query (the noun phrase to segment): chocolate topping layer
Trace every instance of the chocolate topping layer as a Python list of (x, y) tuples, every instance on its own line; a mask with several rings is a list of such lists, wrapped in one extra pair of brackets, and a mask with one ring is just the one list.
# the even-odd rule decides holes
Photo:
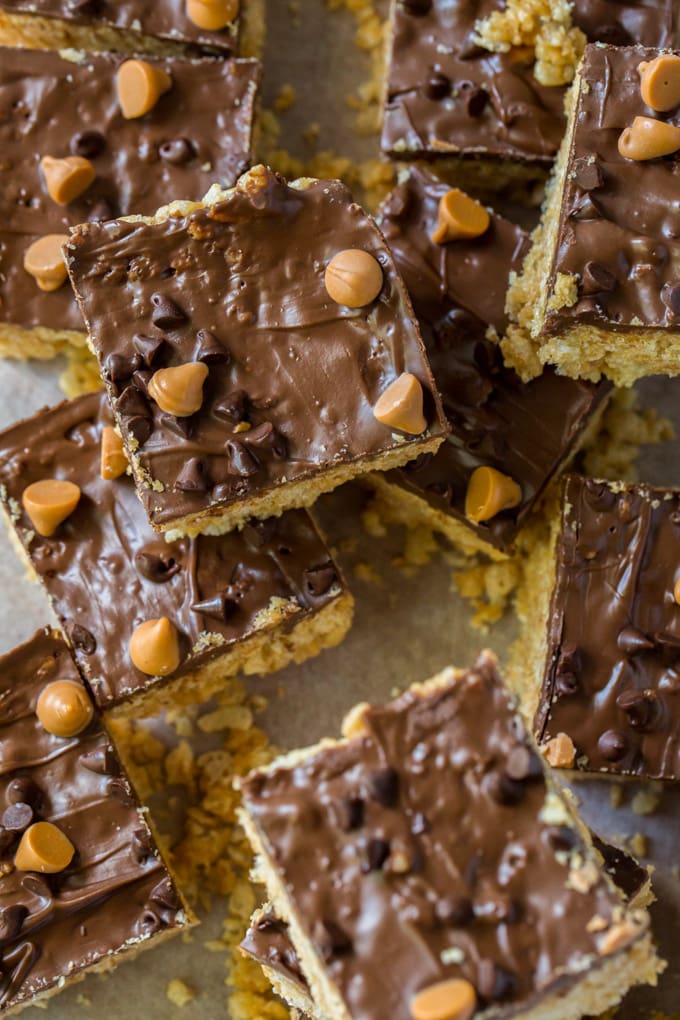
[(616, 484), (569, 476), (565, 484), (562, 525), (557, 547), (556, 574), (548, 626), (548, 654), (541, 698), (534, 725), (541, 743), (564, 731), (575, 744), (577, 768), (668, 779), (680, 777), (680, 747), (677, 736), (680, 717), (680, 608), (672, 594), (680, 572), (678, 565), (680, 545), (680, 492)]
[[(533, 77), (534, 51), (517, 47), (506, 53), (490, 53), (475, 43), (475, 23), (506, 6), (502, 0), (394, 0), (391, 59), (382, 140), (383, 150), (398, 158), (424, 154), (431, 158), (459, 152), (463, 155), (483, 155), (536, 163), (551, 163), (560, 144), (565, 126), (563, 111), (564, 88), (543, 86)], [(620, 3), (613, 0), (575, 0), (573, 18), (592, 40), (635, 42), (658, 47), (671, 46), (674, 38), (674, 6), (672, 0)]]
[(680, 209), (677, 201), (680, 154), (640, 162), (622, 157), (617, 149), (620, 134), (638, 115), (680, 126), (680, 108), (666, 114), (653, 112), (641, 99), (638, 65), (655, 57), (655, 51), (640, 48), (588, 47), (580, 75), (588, 87), (580, 89), (562, 204), (556, 248), (548, 282), (549, 292), (554, 290), (557, 274), (570, 274), (578, 279), (577, 303), (547, 312), (545, 331), (552, 334), (581, 323), (616, 331), (679, 326), (680, 304), (672, 298), (676, 290), (680, 293), (680, 281), (677, 268), (680, 257)]
[[(0, 434), (0, 479), (3, 503), (72, 645), (76, 659), (100, 706), (107, 709), (162, 681), (139, 672), (130, 661), (128, 646), (134, 628), (146, 620), (167, 616), (179, 631), (182, 662), (170, 680), (221, 654), (264, 623), (258, 616), (268, 609), (272, 599), (286, 600), (290, 626), (336, 598), (341, 580), (324, 543), (307, 513), (298, 510), (225, 536), (186, 539), (169, 544), (151, 530), (129, 475), (110, 482), (99, 477), (101, 429), (112, 421), (104, 394), (94, 394), (61, 404)], [(31, 482), (52, 477), (74, 481), (83, 492), (76, 510), (49, 539), (36, 535), (20, 503), (23, 491)]]
[[(502, 335), (507, 325), (504, 304), (509, 273), (520, 269), (529, 244), (526, 232), (493, 212), (489, 228), (480, 238), (437, 244), (430, 239), (437, 222), (438, 202), (449, 188), (427, 171), (413, 167), (383, 203), (378, 219), (410, 294), (452, 434), (433, 456), (426, 454), (389, 478), (426, 499), (432, 506), (464, 522), (486, 540), (501, 549), (510, 545), (546, 486), (574, 450), (588, 421), (610, 387), (558, 376), (550, 369), (526, 385), (503, 362), (499, 347), (488, 335)], [(517, 481), (522, 491), (522, 503), (483, 524), (472, 524), (464, 515), (466, 489), (472, 471), (479, 466), (492, 466)]]
[(442, 687), (425, 692), (409, 691), (388, 706), (366, 710), (365, 735), (311, 753), (293, 765), (253, 775), (243, 783), (244, 804), (276, 872), (286, 889), (304, 931), (354, 1020), (410, 1020), (409, 1001), (422, 988), (446, 978), (463, 977), (475, 985), (480, 1009), (493, 1006), (503, 1019), (523, 1012), (548, 992), (578, 979), (588, 959), (597, 965), (600, 934), (585, 929), (596, 913), (607, 928), (620, 902), (611, 884), (595, 871), (579, 893), (569, 864), (585, 860), (591, 873), (591, 856), (557, 796), (548, 789), (542, 763), (528, 743), (524, 729), (500, 683), (492, 656), (484, 653), (473, 668)]
[(27, 802), (34, 821), (52, 822), (67, 836), (77, 851), (70, 866), (56, 874), (45, 875), (3, 868), (13, 860), (21, 833), (0, 825), (0, 861), (3, 871), (0, 895), (0, 1010), (9, 1009), (125, 949), (134, 949), (157, 933), (186, 924), (179, 896), (162, 862), (140, 806), (98, 716), (80, 735), (65, 740), (44, 730), (35, 713), (36, 700), (46, 685), (60, 679), (81, 683), (67, 647), (55, 631), (39, 631), (32, 640), (0, 659), (0, 805), (6, 822), (8, 805)]
[[(116, 73), (122, 57), (82, 54), (78, 63), (46, 51), (0, 48), (0, 319), (26, 327), (41, 325), (57, 329), (83, 330), (83, 323), (68, 281), (58, 291), (43, 292), (23, 267), (24, 252), (37, 237), (53, 233), (67, 234), (70, 226), (93, 219), (107, 219), (133, 213), (148, 214), (175, 197), (199, 198), (215, 180), (230, 186), (249, 164), (253, 117), (260, 70), (257, 61), (155, 59), (150, 61), (171, 75), (172, 85), (145, 117), (127, 120), (122, 116), (116, 90)], [(77, 199), (66, 206), (58, 206), (47, 193), (39, 159), (46, 155), (61, 158), (79, 154), (90, 160), (97, 174), (93, 184)]]
[[(284, 483), (300, 482), (343, 464), (373, 460), (404, 445), (406, 440), (375, 419), (374, 406), (386, 387), (404, 371), (416, 375), (424, 391), (428, 430), (420, 437), (407, 437), (415, 458), (421, 445), (445, 431), (430, 372), (407, 295), (382, 236), (340, 182), (305, 181), (293, 187), (263, 168), (256, 168), (215, 204), (156, 223), (117, 222), (82, 226), (74, 234), (67, 261), (126, 445), (136, 450), (140, 470), (153, 487), (140, 486), (140, 493), (153, 527), (167, 527), (192, 515), (262, 496)], [(144, 380), (134, 376), (140, 334), (160, 344), (152, 370), (202, 360), (209, 366), (201, 411), (177, 423), (144, 394)], [(352, 309), (331, 301), (324, 283), (325, 267), (337, 252), (352, 248), (365, 249), (379, 261), (384, 279), (381, 295), (367, 307)], [(179, 487), (179, 476), (189, 456), (200, 459), (205, 484), (190, 491)]]

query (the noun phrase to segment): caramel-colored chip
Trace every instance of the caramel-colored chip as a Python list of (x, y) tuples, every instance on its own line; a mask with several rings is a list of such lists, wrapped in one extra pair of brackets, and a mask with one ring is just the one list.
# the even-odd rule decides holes
[(72, 202), (87, 190), (94, 180), (96, 176), (95, 168), (88, 159), (78, 156), (71, 156), (63, 158), (57, 158), (46, 156), (41, 159), (40, 165), (42, 169), (48, 193), (55, 203), (64, 206)]
[(208, 375), (208, 366), (201, 362), (191, 362), (183, 365), (159, 370), (155, 372), (148, 385), (148, 393), (162, 410), (177, 417), (187, 417), (199, 410), (203, 402), (203, 385)]
[(172, 85), (171, 76), (163, 69), (144, 60), (131, 59), (125, 61), (118, 69), (116, 82), (118, 99), (123, 117), (127, 119), (140, 118), (153, 109), (162, 94), (168, 91)]
[(329, 297), (338, 304), (353, 308), (365, 307), (378, 297), (383, 285), (383, 273), (380, 265), (373, 255), (361, 249), (347, 249), (337, 253), (328, 264), (325, 273), (325, 284)]
[(673, 594), (676, 604), (680, 605), (680, 578), (679, 576), (674, 585)]
[(65, 834), (52, 823), (41, 821), (30, 826), (23, 834), (15, 856), (14, 863), (17, 870), (27, 872), (31, 871), (46, 874), (53, 874), (63, 871), (72, 861), (75, 849)]
[(412, 1020), (470, 1020), (476, 1008), (477, 1000), (476, 991), (470, 982), (460, 977), (439, 982), (423, 989), (412, 1000), (410, 1006)]
[(443, 244), (456, 239), (469, 239), (478, 237), (485, 233), (490, 223), (490, 216), (485, 207), (457, 188), (453, 188), (443, 195), (439, 202), (438, 213), (438, 224), (431, 236), (432, 241), (438, 244)]
[(49, 292), (58, 290), (67, 279), (67, 271), (62, 252), (62, 247), (70, 238), (65, 234), (48, 234), (33, 242), (25, 251), (23, 264), (26, 271), (34, 277), (40, 289)]
[(218, 31), (226, 27), (237, 17), (240, 7), (240, 0), (187, 0), (186, 10), (188, 18), (199, 28), (209, 31)]
[(112, 426), (105, 426), (102, 431), (101, 444), (101, 460), (100, 473), (102, 478), (106, 480), (115, 480), (127, 471), (128, 461), (121, 438)]
[(470, 477), (466, 491), (465, 514), (468, 519), (476, 523), (484, 522), (491, 519), (504, 510), (513, 508), (521, 502), (522, 495), (520, 486), (510, 477), (492, 467), (482, 466), (476, 469)]
[(555, 768), (571, 768), (575, 765), (576, 749), (570, 737), (566, 734), (561, 732), (541, 747), (542, 753), (550, 765)]
[(637, 116), (634, 120), (632, 126), (625, 128), (619, 137), (618, 150), (622, 157), (637, 161), (642, 161), (654, 159), (675, 153), (680, 147), (680, 128), (662, 121), (647, 117)]
[(36, 705), (36, 715), (44, 729), (55, 736), (63, 738), (70, 738), (82, 732), (89, 724), (93, 717), (93, 706), (82, 684), (67, 680), (59, 680), (49, 684), (42, 690)]
[(78, 485), (69, 481), (53, 479), (45, 479), (28, 485), (22, 496), (22, 504), (36, 531), (43, 537), (50, 537), (64, 520), (68, 518), (76, 508), (80, 499), (81, 491)]
[(414, 435), (419, 435), (427, 428), (427, 422), (423, 413), (423, 389), (418, 379), (410, 373), (403, 373), (390, 384), (380, 396), (374, 407), (374, 416), (380, 422), (390, 428)]
[(136, 628), (130, 640), (129, 651), (133, 664), (143, 673), (153, 676), (165, 676), (171, 674), (178, 668), (180, 661), (179, 637), (175, 627), (167, 617), (147, 621)]
[(641, 81), (640, 89), (642, 98), (645, 103), (657, 112), (667, 112), (680, 105), (680, 56), (672, 54), (661, 54), (651, 61), (638, 64)]

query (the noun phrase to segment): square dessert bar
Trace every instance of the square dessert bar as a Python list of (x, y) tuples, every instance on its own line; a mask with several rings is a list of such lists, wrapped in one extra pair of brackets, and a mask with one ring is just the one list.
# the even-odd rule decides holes
[[(153, 714), (172, 704), (203, 701), (239, 673), (268, 672), (302, 660), (343, 639), (351, 621), (352, 600), (320, 534), (305, 511), (293, 511), (269, 522), (251, 524), (230, 535), (167, 542), (152, 531), (137, 495), (103, 394), (92, 394), (46, 410), (0, 434), (0, 498), (21, 554), (43, 586), (99, 708), (119, 714)], [(197, 479), (195, 462), (188, 459), (182, 482), (190, 488)]]
[[(271, 517), (290, 507), (312, 505), (318, 495), (370, 470), (395, 467), (439, 446), (447, 430), (410, 301), (381, 232), (340, 182), (304, 179), (290, 184), (261, 165), (243, 176), (232, 191), (211, 190), (202, 204), (175, 203), (153, 218), (82, 225), (74, 231), (66, 251), (69, 270), (147, 514), (154, 529), (171, 533), (227, 532), (250, 517)], [(188, 458), (195, 466), (196, 483), (190, 488), (182, 483)]]
[(631, 910), (601, 865), (587, 832), (549, 776), (500, 681), (494, 656), (484, 652), (470, 670), (447, 670), (383, 707), (358, 706), (345, 721), (345, 739), (290, 754), (242, 781), (244, 825), (258, 857), (256, 877), (264, 883), (275, 913), (286, 925), (313, 1002), (313, 1016), (342, 1020), (468, 1020), (474, 1014), (572, 1020), (617, 1004), (631, 984), (655, 981), (660, 966), (651, 943), (646, 912)]
[(3, 1017), (44, 1000), (92, 972), (105, 971), (195, 924), (161, 856), (147, 821), (147, 812), (138, 801), (109, 738), (80, 679), (65, 642), (47, 627), (25, 644), (0, 658), (0, 730), (0, 866), (2, 870), (0, 921), (2, 972), (0, 1007)]
[[(529, 243), (524, 229), (491, 211), (482, 208), (456, 189), (452, 190), (423, 168), (412, 168), (402, 174), (400, 182), (381, 207), (378, 219), (410, 294), (451, 432), (435, 455), (423, 455), (400, 470), (375, 477), (375, 487), (389, 502), (389, 514), (410, 523), (421, 522), (446, 535), (459, 549), (496, 555), (508, 552), (550, 482), (573, 456), (609, 391), (608, 385), (566, 379), (548, 369), (539, 377), (525, 384), (513, 370), (505, 367), (497, 340), (508, 326), (504, 306), (509, 273), (520, 268)], [(481, 217), (474, 236), (433, 240), (443, 213), (452, 197), (471, 215)], [(480, 479), (492, 470), (499, 485), (519, 487), (509, 505), (491, 501), (480, 514), (479, 505), (467, 505)]]
[[(680, 257), (680, 211), (676, 202), (680, 144), (680, 56), (637, 47), (588, 46), (573, 88), (568, 132), (537, 232), (523, 271), (508, 296), (512, 317), (529, 335), (531, 347), (541, 363), (555, 364), (561, 373), (597, 380), (603, 373), (620, 385), (629, 385), (643, 375), (680, 373), (680, 288), (676, 266)], [(521, 354), (515, 360), (521, 373), (531, 369)]]
[(179, 59), (124, 60), (121, 56), (73, 54), (66, 56), (39, 50), (0, 49), (0, 322), (0, 354), (16, 357), (50, 357), (70, 343), (84, 349), (87, 337), (60, 253), (70, 227), (88, 220), (108, 219), (127, 213), (149, 213), (174, 196), (199, 198), (215, 180), (230, 186), (250, 163), (254, 110), (259, 81), (259, 63), (253, 60)]
[(569, 475), (565, 482), (562, 505), (550, 546), (535, 552), (538, 579), (528, 594), (532, 609), (524, 623), (521, 657), (526, 686), (522, 696), (528, 717), (533, 717), (536, 737), (554, 764), (577, 769), (657, 779), (680, 779), (678, 649), (680, 645), (680, 575), (677, 564), (680, 547), (680, 492), (641, 485), (614, 484)]

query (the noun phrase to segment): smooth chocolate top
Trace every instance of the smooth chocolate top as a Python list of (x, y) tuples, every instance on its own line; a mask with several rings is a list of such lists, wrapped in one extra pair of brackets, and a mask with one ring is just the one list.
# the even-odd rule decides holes
[[(383, 149), (396, 157), (424, 154), (431, 158), (456, 152), (547, 164), (554, 158), (566, 126), (563, 113), (564, 88), (543, 86), (533, 77), (534, 53), (528, 48), (515, 48), (506, 53), (490, 53), (475, 43), (476, 22), (505, 7), (503, 0), (396, 0), (394, 16), (391, 58), (382, 140)], [(674, 40), (674, 0), (622, 3), (611, 0), (575, 0), (573, 18), (592, 40), (636, 42), (649, 46), (670, 46)]]
[(672, 594), (680, 574), (680, 492), (654, 489), (647, 486), (626, 486), (570, 476), (565, 483), (562, 525), (557, 547), (556, 574), (548, 625), (548, 652), (542, 694), (534, 725), (540, 743), (564, 731), (575, 744), (578, 769), (630, 774), (647, 778), (680, 779), (680, 680), (677, 670), (680, 660), (680, 608)]
[(554, 288), (556, 274), (571, 274), (578, 278), (577, 304), (546, 313), (546, 332), (557, 333), (577, 324), (590, 324), (617, 331), (670, 327), (677, 328), (680, 321), (680, 284), (677, 268), (680, 258), (680, 208), (677, 201), (680, 154), (647, 161), (634, 161), (619, 155), (617, 143), (622, 131), (640, 115), (680, 126), (680, 107), (667, 114), (656, 113), (641, 100), (638, 64), (656, 57), (656, 52), (638, 47), (625, 48), (589, 46), (586, 51), (581, 76), (587, 87), (579, 92), (556, 248), (548, 282), (550, 293)]
[(542, 763), (529, 744), (521, 721), (500, 683), (493, 657), (487, 652), (461, 678), (428, 693), (408, 692), (386, 707), (369, 709), (365, 717), (367, 735), (317, 750), (293, 766), (254, 774), (243, 783), (244, 802), (305, 932), (354, 1020), (410, 1020), (409, 1001), (423, 986), (462, 975), (476, 987), (480, 1008), (494, 1005), (503, 1019), (522, 1012), (550, 991), (575, 979), (588, 959), (597, 966), (599, 935), (585, 929), (595, 913), (609, 924), (620, 900), (601, 873), (586, 892), (577, 892), (570, 880), (570, 860), (591, 858), (556, 794), (549, 792)]
[[(239, 18), (220, 31), (208, 31), (197, 27), (186, 14), (186, 0), (0, 0), (0, 9), (13, 14), (28, 14), (61, 19), (78, 25), (100, 28), (108, 26), (142, 35), (152, 36), (194, 47), (219, 51), (222, 55), (230, 53), (237, 47), (240, 24)], [(244, 5), (249, 0), (241, 0)]]
[[(452, 432), (435, 455), (425, 454), (389, 478), (424, 498), (437, 509), (466, 523), (479, 535), (500, 549), (509, 546), (547, 484), (574, 450), (584, 427), (610, 387), (559, 377), (550, 369), (526, 385), (503, 362), (499, 347), (487, 334), (502, 335), (507, 325), (504, 305), (509, 273), (520, 269), (528, 247), (528, 235), (519, 227), (491, 211), (490, 227), (480, 238), (437, 244), (430, 239), (437, 222), (438, 202), (449, 188), (427, 171), (413, 167), (383, 203), (378, 219), (413, 301), (436, 382)], [(522, 490), (522, 503), (483, 524), (474, 525), (464, 517), (466, 487), (473, 469), (490, 465), (516, 480)]]
[(35, 714), (36, 700), (46, 685), (57, 680), (81, 682), (67, 648), (55, 631), (39, 631), (31, 641), (0, 658), (0, 813), (17, 803), (28, 805), (18, 832), (6, 827), (9, 817), (0, 814), (0, 865), (12, 864), (24, 822), (51, 821), (68, 837), (77, 852), (66, 870), (48, 875), (4, 869), (0, 892), (0, 1011), (14, 1006), (126, 948), (134, 948), (164, 929), (181, 927), (185, 921), (179, 897), (159, 855), (142, 811), (98, 716), (81, 734), (67, 740), (47, 733)]
[[(170, 526), (185, 516), (257, 497), (280, 484), (312, 478), (327, 468), (374, 459), (409, 442), (415, 458), (422, 443), (445, 431), (432, 379), (410, 303), (382, 235), (340, 182), (312, 181), (295, 188), (264, 168), (256, 168), (217, 204), (154, 224), (117, 222), (85, 225), (75, 231), (68, 255), (72, 278), (126, 444), (141, 443), (136, 456), (145, 476), (162, 484), (139, 490), (153, 526)], [(131, 378), (134, 366), (149, 368), (139, 355), (139, 333), (163, 344), (153, 357), (152, 370), (203, 359), (210, 365), (201, 410), (178, 424), (144, 394), (143, 379)], [(373, 253), (383, 269), (384, 281), (380, 296), (367, 307), (351, 309), (331, 301), (324, 284), (325, 267), (336, 253), (353, 247)], [(378, 421), (372, 412), (379, 396), (402, 371), (417, 375), (425, 392), (428, 429), (422, 436), (406, 439)], [(181, 487), (181, 473), (188, 457), (197, 459), (204, 482), (192, 491)]]
[[(19, 325), (83, 330), (83, 323), (68, 281), (58, 291), (45, 293), (23, 267), (24, 252), (36, 237), (51, 233), (68, 233), (69, 227), (88, 220), (111, 218), (132, 213), (149, 214), (173, 198), (200, 198), (214, 181), (230, 186), (249, 164), (254, 107), (259, 79), (259, 64), (255, 61), (151, 59), (172, 76), (172, 86), (147, 115), (127, 121), (122, 115), (116, 92), (116, 72), (124, 58), (104, 55), (81, 56), (79, 64), (47, 51), (0, 48), (0, 319)], [(66, 206), (57, 205), (48, 195), (39, 162), (44, 155), (60, 158), (78, 154), (90, 159), (98, 175), (82, 196)]]
[[(170, 680), (216, 656), (263, 625), (257, 616), (268, 608), (272, 599), (286, 600), (290, 627), (305, 614), (327, 605), (337, 594), (340, 578), (323, 541), (306, 512), (298, 510), (225, 536), (185, 539), (170, 544), (151, 530), (129, 475), (110, 482), (99, 477), (101, 428), (112, 421), (103, 393), (70, 400), (0, 434), (0, 479), (3, 501), (13, 516), (15, 528), (73, 646), (76, 658), (100, 706), (108, 708), (162, 681), (139, 672), (129, 659), (128, 644), (134, 628), (146, 620), (167, 616), (179, 630), (183, 662)], [(19, 502), (26, 485), (50, 476), (78, 483), (82, 493), (78, 507), (50, 539), (36, 535)]]

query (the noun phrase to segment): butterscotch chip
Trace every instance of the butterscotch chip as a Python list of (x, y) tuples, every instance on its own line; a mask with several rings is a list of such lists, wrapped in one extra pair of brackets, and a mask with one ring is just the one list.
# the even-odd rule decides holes
[(680, 578), (679, 576), (674, 585), (673, 592), (674, 599), (676, 603), (680, 605)]
[(40, 694), (36, 706), (36, 714), (41, 724), (49, 733), (62, 738), (71, 738), (82, 732), (91, 722), (93, 715), (93, 706), (83, 686), (75, 681), (61, 680), (47, 685)]
[(37, 822), (29, 827), (23, 834), (14, 859), (15, 868), (20, 871), (31, 871), (49, 874), (61, 872), (70, 864), (75, 852), (75, 848), (65, 834), (51, 822)]
[(432, 985), (420, 991), (412, 1000), (410, 1006), (412, 1020), (469, 1020), (475, 1011), (477, 999), (475, 990), (471, 983), (464, 979), (449, 979)]
[(129, 651), (133, 664), (143, 673), (153, 676), (165, 676), (174, 672), (180, 664), (180, 654), (178, 633), (175, 627), (167, 617), (147, 621), (136, 628), (130, 640)]
[(346, 249), (336, 254), (328, 264), (325, 273), (325, 286), (330, 298), (338, 304), (353, 308), (364, 307), (376, 299), (383, 287), (383, 273), (379, 263), (370, 253), (360, 249)]
[(559, 733), (558, 735), (547, 742), (541, 749), (544, 756), (550, 765), (555, 768), (572, 768), (575, 762), (576, 750), (572, 740), (566, 733)]
[(102, 478), (106, 480), (114, 480), (126, 472), (128, 463), (122, 440), (116, 431), (112, 426), (105, 426), (102, 431), (101, 446), (101, 462), (100, 473)]
[(41, 159), (40, 165), (42, 169), (48, 193), (55, 203), (62, 205), (67, 205), (84, 193), (94, 180), (96, 176), (95, 168), (88, 159), (78, 156), (71, 156), (63, 158), (57, 158), (46, 156)]
[(661, 54), (649, 62), (641, 62), (638, 67), (640, 73), (641, 83), (640, 89), (642, 98), (645, 103), (657, 112), (668, 112), (680, 104), (680, 57), (672, 54)]
[(380, 396), (374, 407), (374, 415), (377, 420), (388, 427), (413, 435), (419, 435), (427, 428), (427, 422), (423, 413), (423, 392), (422, 387), (418, 379), (410, 373), (404, 373), (392, 382)]
[(25, 271), (34, 277), (40, 289), (49, 292), (58, 290), (67, 279), (67, 271), (62, 252), (62, 247), (69, 239), (67, 234), (48, 234), (33, 242), (26, 250), (23, 263)]
[(513, 508), (521, 502), (522, 497), (521, 488), (513, 479), (494, 468), (485, 466), (476, 468), (470, 477), (466, 491), (465, 510), (466, 517), (477, 524), (491, 519), (503, 510)]
[(625, 158), (637, 161), (644, 161), (659, 158), (673, 153), (680, 149), (680, 128), (666, 122), (647, 117), (638, 116), (634, 118), (632, 126), (625, 128), (619, 137), (618, 148), (619, 154)]
[(210, 31), (218, 31), (224, 28), (236, 18), (240, 7), (240, 0), (187, 0), (186, 12), (188, 17), (197, 27)]
[(469, 239), (478, 237), (485, 233), (490, 224), (490, 217), (483, 205), (471, 198), (459, 189), (453, 188), (441, 197), (438, 208), (438, 224), (431, 236), (433, 242), (441, 244), (457, 239)]
[(201, 408), (203, 401), (203, 385), (208, 374), (208, 366), (201, 362), (192, 362), (180, 366), (163, 369), (156, 371), (148, 384), (148, 393), (163, 411), (178, 417), (186, 417), (195, 413)]
[(165, 70), (146, 61), (132, 59), (124, 62), (118, 70), (116, 82), (118, 99), (123, 117), (127, 119), (140, 118), (153, 109), (162, 94), (168, 91), (172, 85), (172, 78)]
[(79, 502), (81, 493), (79, 486), (69, 481), (54, 479), (45, 479), (31, 484), (23, 491), (22, 504), (36, 531), (43, 537), (50, 537), (64, 520), (72, 514)]

